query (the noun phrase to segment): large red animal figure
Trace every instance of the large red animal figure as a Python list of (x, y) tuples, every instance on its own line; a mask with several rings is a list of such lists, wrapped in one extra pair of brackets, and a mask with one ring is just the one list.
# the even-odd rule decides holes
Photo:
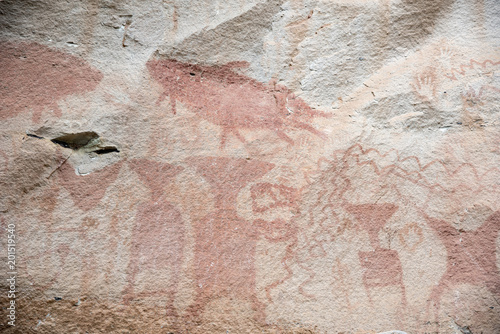
[(52, 110), (56, 116), (61, 117), (61, 111), (57, 102), (69, 95), (85, 93), (94, 90), (104, 76), (80, 58), (33, 42), (0, 42), (0, 66), (2, 73), (0, 77), (0, 120), (12, 117), (20, 113), (33, 111), (33, 122), (39, 123), (42, 113)]
[(159, 102), (169, 96), (173, 113), (176, 113), (176, 102), (179, 101), (189, 109), (208, 121), (222, 127), (221, 146), (225, 145), (226, 139), (229, 134), (236, 136), (242, 143), (246, 140), (239, 131), (243, 129), (255, 130), (264, 129), (275, 132), (280, 138), (289, 143), (294, 142), (284, 131), (288, 126), (306, 130), (323, 139), (326, 135), (309, 124), (315, 116), (329, 117), (328, 114), (311, 109), (302, 99), (297, 97), (287, 88), (273, 83), (264, 84), (247, 76), (236, 73), (235, 69), (249, 66), (244, 62), (229, 63), (223, 66), (206, 66), (184, 63), (173, 60), (166, 60), (152, 59), (147, 64), (147, 68), (154, 79), (160, 83), (163, 89)]

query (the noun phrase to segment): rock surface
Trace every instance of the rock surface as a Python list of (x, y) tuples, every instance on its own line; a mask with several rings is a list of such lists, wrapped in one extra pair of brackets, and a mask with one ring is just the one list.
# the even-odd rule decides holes
[[(0, 332), (11, 333), (500, 333), (500, 2), (496, 0), (381, 0), (123, 1), (5, 1), (0, 1), (0, 204), (2, 283)], [(7, 308), (15, 300), (15, 321)], [(8, 293), (15, 275), (15, 298)], [(12, 234), (15, 238), (15, 255), (12, 251)]]

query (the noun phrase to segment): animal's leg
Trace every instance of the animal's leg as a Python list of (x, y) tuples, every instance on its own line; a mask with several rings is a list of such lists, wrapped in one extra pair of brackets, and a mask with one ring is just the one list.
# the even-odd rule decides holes
[(255, 312), (254, 315), (254, 319), (258, 322), (262, 324), (265, 324), (266, 317), (265, 313), (265, 309), (266, 305), (260, 301), (256, 295), (255, 291), (254, 293), (251, 294), (252, 304), (253, 308)]
[(240, 134), (238, 130), (234, 129), (231, 131), (242, 143), (246, 143), (246, 139)]
[(500, 303), (500, 281), (495, 277), (497, 277), (496, 273), (492, 273), (491, 277), (488, 276), (485, 278), (486, 284), (485, 284), (490, 291), (493, 295), (493, 297), (497, 303)]
[(325, 140), (328, 138), (327, 135), (311, 126), (311, 125), (301, 122), (296, 121), (292, 123), (295, 127), (306, 130)]
[(398, 308), (398, 326), (403, 329), (406, 325), (405, 321), (406, 317), (407, 303), (406, 292), (404, 284), (402, 277), (402, 274), (400, 274), (400, 281), (399, 279), (401, 290), (402, 296), (401, 301), (403, 305), (403, 307), (402, 308)]
[(367, 278), (365, 277), (367, 276), (363, 276), (363, 283), (365, 287), (366, 294), (367, 294), (370, 305), (373, 306), (373, 302), (372, 295), (370, 291), (369, 283)]
[(276, 132), (279, 138), (280, 138), (292, 145), (294, 144), (294, 141), (287, 135), (281, 130), (277, 130)]
[[(171, 267), (174, 269), (172, 274), (171, 283), (168, 289), (168, 301), (166, 310), (167, 312), (167, 316), (171, 316), (177, 318), (178, 316), (177, 308), (174, 305), (178, 290), (181, 275), (182, 257), (183, 256), (177, 255), (175, 259), (172, 260), (168, 259), (165, 260), (171, 263)], [(176, 250), (166, 250), (166, 253), (172, 252), (176, 254), (184, 254), (184, 230), (178, 229), (176, 234), (179, 235), (179, 242), (181, 246), (174, 249)]]
[(175, 116), (176, 113), (176, 101), (174, 96), (172, 94), (170, 97), (170, 102), (172, 111)]
[[(407, 307), (407, 301), (405, 285), (404, 284), (402, 272), (401, 271), (396, 275), (398, 275), (398, 282), (401, 290), (402, 298), (401, 296), (401, 301), (403, 305), (403, 308), (406, 309)], [(401, 268), (399, 269), (401, 270)]]
[(225, 146), (226, 141), (227, 137), (227, 133), (228, 131), (227, 129), (223, 127), (222, 130), (220, 142), (220, 149), (222, 150)]
[(135, 278), (138, 271), (138, 267), (137, 261), (139, 261), (139, 256), (133, 256), (133, 257), (134, 258), (130, 259), (130, 262), (128, 270), (128, 284), (126, 288), (124, 289), (123, 294), (123, 301), (125, 305), (129, 305), (131, 300), (134, 298), (134, 288)]
[(156, 105), (158, 105), (166, 99), (167, 93), (164, 91), (157, 100), (156, 103)]
[[(434, 309), (434, 313), (433, 311), (434, 318), (434, 322), (437, 323), (439, 319), (438, 317), (439, 315), (440, 304), (442, 293), (444, 292), (445, 286), (444, 282), (441, 278), (441, 280), (438, 285), (434, 287), (430, 295), (427, 305), (427, 318), (428, 316), (430, 322), (431, 315), (431, 311), (430, 309), (433, 303)], [(449, 273), (447, 272), (442, 276), (445, 277)]]
[(210, 286), (201, 287), (198, 285), (196, 289), (194, 302), (187, 308), (186, 313), (193, 321), (197, 321), (203, 313), (207, 304), (209, 303), (212, 296), (214, 295), (210, 291)]
[[(174, 114), (176, 114), (176, 100), (174, 95), (172, 93), (170, 96), (170, 103), (173, 115)], [(163, 92), (160, 96), (156, 102), (156, 105), (158, 105), (165, 100), (167, 96), (167, 92)]]
[(169, 289), (168, 294), (168, 300), (166, 308), (166, 315), (168, 316), (177, 317), (178, 315), (178, 313), (174, 305), (176, 293), (175, 288), (171, 288), (173, 289)]

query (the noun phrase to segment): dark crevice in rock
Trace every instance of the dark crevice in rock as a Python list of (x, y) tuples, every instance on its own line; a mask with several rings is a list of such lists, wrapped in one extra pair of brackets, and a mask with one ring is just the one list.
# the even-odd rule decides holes
[(469, 327), (470, 326), (462, 326), (458, 324), (454, 319), (453, 321), (458, 330), (463, 334), (473, 334)]
[(119, 153), (120, 152), (117, 148), (112, 146), (107, 146), (109, 147), (104, 147), (94, 151), (92, 152), (99, 154), (99, 155), (104, 154), (112, 153), (115, 152)]
[(26, 135), (30, 137), (32, 137), (38, 139), (43, 139), (45, 138), (34, 134), (27, 133)]
[(67, 134), (50, 140), (54, 143), (66, 148), (70, 148), (76, 150), (87, 145), (93, 140), (99, 138), (98, 134), (92, 131), (90, 132), (84, 132), (71, 134)]

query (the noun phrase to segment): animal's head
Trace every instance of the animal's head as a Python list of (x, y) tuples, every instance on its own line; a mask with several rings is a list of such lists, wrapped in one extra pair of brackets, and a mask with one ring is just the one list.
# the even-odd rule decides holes
[(165, 87), (172, 85), (178, 86), (200, 81), (203, 70), (200, 66), (194, 64), (182, 63), (175, 60), (165, 59), (167, 60), (153, 59), (148, 61), (147, 66), (149, 72), (153, 78), (159, 82)]

